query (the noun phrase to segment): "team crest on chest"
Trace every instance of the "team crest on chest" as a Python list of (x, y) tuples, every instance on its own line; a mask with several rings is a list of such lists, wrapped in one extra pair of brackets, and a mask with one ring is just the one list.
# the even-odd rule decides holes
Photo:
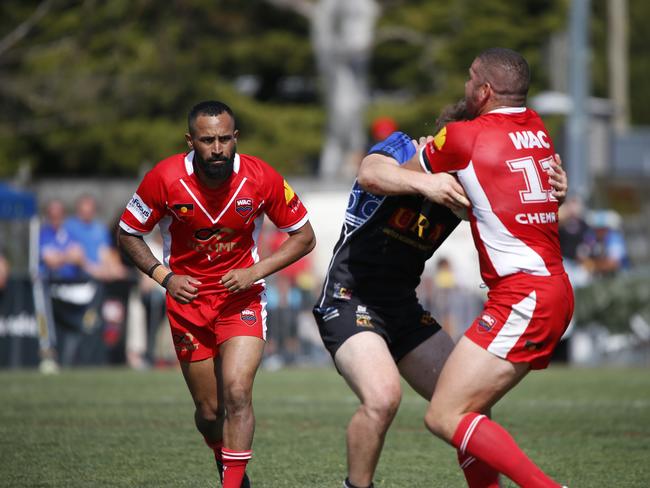
[(245, 218), (252, 212), (253, 208), (253, 200), (250, 198), (237, 198), (235, 201), (235, 210), (241, 217)]

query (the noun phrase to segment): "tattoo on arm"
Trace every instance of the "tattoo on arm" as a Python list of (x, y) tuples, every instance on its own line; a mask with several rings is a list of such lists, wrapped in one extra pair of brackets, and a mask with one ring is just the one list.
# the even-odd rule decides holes
[(154, 264), (158, 263), (158, 261), (151, 251), (149, 247), (141, 236), (133, 235), (126, 233), (121, 229), (119, 230), (118, 239), (119, 247), (129, 256), (134, 263), (142, 272), (146, 273)]

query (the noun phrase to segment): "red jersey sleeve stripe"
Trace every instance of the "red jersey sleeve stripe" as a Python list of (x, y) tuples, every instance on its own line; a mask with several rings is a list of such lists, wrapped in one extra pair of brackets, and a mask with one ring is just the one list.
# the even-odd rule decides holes
[(148, 232), (146, 231), (142, 231), (135, 229), (134, 228), (130, 226), (122, 220), (120, 220), (119, 224), (120, 228), (129, 234), (142, 236), (148, 234)]
[(302, 218), (296, 223), (292, 225), (286, 227), (282, 227), (278, 229), (284, 232), (291, 232), (296, 230), (302, 227), (308, 222), (309, 218), (308, 214), (304, 214), (306, 215)]

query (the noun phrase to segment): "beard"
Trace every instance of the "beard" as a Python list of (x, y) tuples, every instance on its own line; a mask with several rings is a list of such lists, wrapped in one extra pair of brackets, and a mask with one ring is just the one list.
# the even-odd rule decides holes
[[(204, 159), (195, 151), (193, 161), (202, 171), (208, 178), (221, 181), (228, 179), (232, 174), (234, 167), (234, 161), (236, 153), (236, 146), (234, 146), (232, 154), (230, 158), (223, 156), (214, 158)], [(219, 161), (223, 162), (220, 164), (213, 164)]]
[(467, 96), (463, 99), (465, 102), (465, 113), (469, 121), (477, 117), (484, 105), (484, 104), (479, 105), (479, 102), (477, 98), (477, 93), (476, 90), (473, 94), (472, 92), (469, 97)]

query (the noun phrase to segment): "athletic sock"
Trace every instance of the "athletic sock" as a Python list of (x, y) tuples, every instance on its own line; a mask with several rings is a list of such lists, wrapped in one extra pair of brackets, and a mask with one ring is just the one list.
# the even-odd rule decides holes
[(221, 440), (215, 442), (211, 442), (206, 438), (204, 436), (204, 440), (207, 446), (213, 451), (215, 460), (218, 464), (222, 464), (222, 455), (221, 450), (223, 446), (223, 441)]
[(224, 468), (223, 473), (223, 488), (240, 488), (245, 475), (246, 466), (252, 455), (252, 450), (242, 451), (236, 451), (225, 448), (222, 448), (222, 460)]
[(468, 488), (499, 488), (499, 473), (487, 464), (479, 459), (468, 454), (464, 454), (458, 449), (457, 452), (459, 465), (462, 470), (467, 482)]
[(474, 413), (469, 413), (462, 418), (452, 439), (452, 443), (463, 455), (467, 454), (483, 461), (497, 471), (507, 476), (516, 483), (523, 488), (561, 488), (561, 486), (549, 477), (526, 456), (506, 430), (498, 424), (485, 416)]

